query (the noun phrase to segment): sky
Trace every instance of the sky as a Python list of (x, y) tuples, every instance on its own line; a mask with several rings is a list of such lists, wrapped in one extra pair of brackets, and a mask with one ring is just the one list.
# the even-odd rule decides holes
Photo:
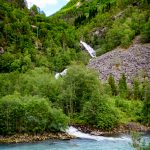
[(33, 6), (34, 4), (39, 7), (42, 11), (44, 11), (47, 16), (54, 14), (56, 12), (69, 2), (69, 0), (27, 0), (28, 6), (29, 8)]

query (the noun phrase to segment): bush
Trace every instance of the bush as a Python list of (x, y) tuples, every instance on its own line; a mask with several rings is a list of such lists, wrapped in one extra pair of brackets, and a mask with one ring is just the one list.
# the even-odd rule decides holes
[(23, 130), (24, 126), (23, 126), (25, 119), (25, 113), (24, 104), (20, 101), (19, 97), (13, 96), (7, 96), (0, 99), (0, 135), (2, 135), (13, 134), (17, 132), (21, 132)]
[(150, 17), (149, 20), (143, 27), (142, 36), (142, 41), (146, 43), (147, 41), (147, 43), (150, 42)]
[(120, 122), (125, 123), (135, 121), (135, 122), (140, 121), (142, 120), (140, 120), (141, 118), (141, 112), (143, 107), (143, 103), (141, 101), (137, 101), (125, 99), (121, 97), (115, 97), (115, 108), (116, 106), (119, 110), (121, 115)]
[(132, 142), (132, 147), (137, 150), (149, 150), (150, 148), (150, 143), (144, 142), (146, 141), (142, 139), (142, 135), (140, 133), (136, 132), (132, 132), (131, 134)]
[(100, 112), (96, 118), (97, 120), (97, 127), (100, 127), (98, 128), (109, 130), (115, 127), (119, 124), (119, 117), (115, 109), (114, 111), (111, 107), (110, 109), (110, 106), (106, 106), (104, 111)]
[(117, 108), (116, 110), (110, 105), (109, 104), (104, 97), (101, 97), (100, 95), (92, 98), (94, 99), (90, 101), (85, 103), (83, 111), (83, 115), (85, 120), (89, 123), (96, 126), (97, 127), (101, 129), (109, 130), (113, 128), (119, 124), (119, 118)]
[(47, 129), (51, 131), (56, 131), (54, 132), (59, 131), (64, 131), (64, 128), (65, 130), (68, 124), (69, 118), (67, 117), (66, 116), (62, 111), (62, 110), (57, 109), (53, 108), (50, 113), (49, 118)]
[(18, 133), (42, 133), (45, 131), (59, 131), (66, 128), (68, 121), (67, 117), (63, 114), (61, 110), (59, 110), (52, 108), (50, 104), (47, 100), (43, 98), (37, 97), (28, 96), (22, 97), (18, 94), (13, 94), (15, 95), (9, 95), (4, 97), (0, 99), (0, 135), (8, 135)]

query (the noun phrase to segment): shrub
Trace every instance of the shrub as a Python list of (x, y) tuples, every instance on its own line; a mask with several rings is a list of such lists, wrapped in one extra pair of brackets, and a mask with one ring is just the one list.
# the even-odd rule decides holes
[(20, 94), (16, 94), (12, 95), (9, 95), (4, 97), (0, 99), (0, 134), (3, 135), (8, 135), (18, 133), (42, 133), (45, 131), (59, 131), (66, 128), (68, 121), (67, 117), (63, 114), (61, 110), (59, 110), (52, 108), (50, 104), (46, 99), (38, 97), (33, 96), (35, 97), (29, 96), (21, 97)]
[(150, 17), (149, 20), (143, 27), (142, 36), (142, 41), (146, 43), (147, 41), (147, 43), (150, 42)]
[(119, 118), (118, 113), (116, 108), (116, 110), (110, 105), (109, 104), (103, 96), (102, 98), (99, 94), (99, 96), (95, 96), (91, 101), (85, 103), (83, 111), (83, 114), (84, 118), (87, 122), (88, 123), (94, 125), (99, 128), (102, 129), (109, 130), (113, 128), (118, 125), (119, 121)]

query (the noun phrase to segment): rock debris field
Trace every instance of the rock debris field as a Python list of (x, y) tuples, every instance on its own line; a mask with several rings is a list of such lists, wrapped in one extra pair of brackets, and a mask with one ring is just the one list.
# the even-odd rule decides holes
[(99, 77), (102, 81), (106, 81), (109, 75), (112, 74), (114, 77), (116, 81), (118, 81), (122, 73), (124, 73), (127, 79), (127, 82), (132, 84), (133, 78), (137, 77), (141, 79), (147, 78), (149, 81), (150, 77), (150, 44), (134, 44), (127, 49), (118, 48), (112, 51), (98, 57), (94, 59), (91, 59), (88, 65), (89, 68), (92, 68), (98, 71), (99, 75)]

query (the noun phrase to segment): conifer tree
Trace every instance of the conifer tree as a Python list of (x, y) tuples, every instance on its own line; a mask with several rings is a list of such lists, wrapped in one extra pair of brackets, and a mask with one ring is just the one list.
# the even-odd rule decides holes
[(127, 86), (125, 74), (122, 74), (121, 78), (120, 78), (118, 86), (119, 86), (119, 92), (120, 96), (126, 97), (127, 95)]
[(139, 99), (140, 97), (140, 93), (139, 84), (138, 80), (134, 80), (133, 85), (133, 91), (134, 99)]
[(110, 74), (108, 80), (108, 82), (111, 88), (112, 94), (112, 95), (116, 96), (118, 92), (117, 91), (117, 86), (116, 86), (114, 78), (112, 74)]
[(150, 125), (150, 83), (145, 90), (144, 102), (143, 113), (143, 122), (148, 125)]

